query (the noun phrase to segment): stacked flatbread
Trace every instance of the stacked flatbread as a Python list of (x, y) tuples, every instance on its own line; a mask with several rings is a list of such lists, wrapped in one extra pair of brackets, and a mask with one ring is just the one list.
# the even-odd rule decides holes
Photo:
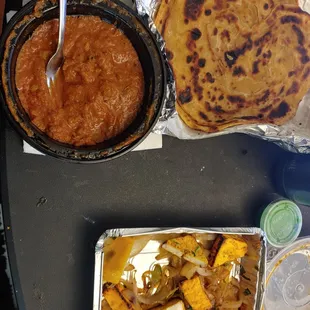
[(189, 127), (207, 132), (215, 132), (235, 125), (257, 123), (283, 124), (295, 115), (299, 103), (310, 87), (310, 15), (300, 9), (296, 0), (162, 0), (155, 21), (157, 27), (166, 41), (167, 55), (176, 80), (177, 100), (176, 108), (181, 118)]

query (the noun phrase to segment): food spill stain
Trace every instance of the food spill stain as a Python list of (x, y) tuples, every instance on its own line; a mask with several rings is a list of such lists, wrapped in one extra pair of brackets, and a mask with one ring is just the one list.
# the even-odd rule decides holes
[(88, 222), (92, 224), (95, 224), (96, 223), (92, 218), (82, 215), (83, 219)]
[(40, 207), (44, 205), (46, 202), (47, 204), (47, 198), (43, 196), (41, 197), (40, 197), (36, 205), (36, 207)]

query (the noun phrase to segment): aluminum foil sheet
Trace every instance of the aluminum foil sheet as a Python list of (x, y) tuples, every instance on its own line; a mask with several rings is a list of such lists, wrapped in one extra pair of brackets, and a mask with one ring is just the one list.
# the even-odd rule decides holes
[[(135, 236), (162, 234), (180, 234), (184, 233), (193, 234), (204, 234), (208, 233), (213, 234), (228, 234), (251, 235), (260, 240), (259, 259), (257, 262), (257, 275), (254, 310), (260, 310), (262, 306), (265, 289), (266, 278), (265, 274), (266, 270), (266, 248), (267, 242), (263, 231), (258, 228), (243, 228), (239, 227), (237, 228), (135, 228), (113, 229), (105, 231), (100, 237), (95, 248), (95, 260), (94, 281), (93, 304), (93, 310), (101, 310), (102, 294), (102, 288), (103, 280), (102, 280), (104, 264), (104, 244), (106, 239), (109, 238)], [(160, 242), (151, 239), (140, 253), (130, 258), (130, 263), (137, 267), (137, 278), (145, 271), (149, 269), (154, 263), (158, 263), (155, 258), (158, 253)], [(234, 267), (232, 275), (240, 278), (240, 267)], [(246, 264), (247, 257), (241, 259), (241, 265)]]
[[(175, 109), (175, 86), (173, 76), (169, 68), (170, 73), (169, 78), (167, 96), (161, 116), (153, 131), (158, 134), (164, 134), (176, 137), (180, 139), (199, 139), (208, 138), (233, 133), (242, 133), (261, 138), (275, 143), (285, 149), (297, 153), (310, 153), (310, 90), (304, 97), (300, 103), (295, 117), (282, 126), (271, 125), (267, 124), (251, 125), (244, 125), (232, 127), (216, 133), (206, 133), (191, 129), (183, 123)], [(156, 37), (164, 54), (164, 41), (154, 25), (153, 18), (160, 4), (160, 0), (136, 0), (136, 6), (139, 14), (147, 20), (150, 28)], [(310, 0), (299, 0), (300, 7), (306, 12), (310, 13)]]

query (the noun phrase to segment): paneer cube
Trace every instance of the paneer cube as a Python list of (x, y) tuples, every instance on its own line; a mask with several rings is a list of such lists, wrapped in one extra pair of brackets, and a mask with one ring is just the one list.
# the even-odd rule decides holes
[(178, 299), (174, 299), (174, 300), (169, 301), (166, 305), (153, 308), (151, 309), (154, 310), (185, 310), (185, 307), (183, 301)]
[(103, 295), (105, 299), (109, 305), (112, 310), (134, 310), (132, 303), (125, 298), (122, 294), (121, 291), (123, 290), (122, 286), (118, 285), (114, 286), (114, 285), (110, 283), (106, 283), (103, 288)]
[(199, 276), (196, 276), (189, 280), (185, 280), (185, 281), (181, 283), (181, 289), (187, 302), (189, 303), (193, 310), (207, 310), (212, 308), (212, 305), (210, 300), (206, 294), (202, 286)]
[(191, 279), (194, 275), (199, 267), (198, 267), (190, 262), (186, 262), (183, 266), (180, 272), (180, 275), (187, 278), (187, 279)]
[(191, 262), (192, 263), (201, 267), (206, 267), (208, 264), (208, 260), (204, 253), (204, 252), (203, 248), (199, 245), (194, 237), (190, 235), (187, 235), (183, 237), (180, 237), (168, 240), (167, 242), (162, 245), (163, 248), (168, 251), (179, 257), (183, 257), (186, 260)]
[(221, 266), (227, 262), (233, 261), (244, 256), (247, 252), (248, 247), (246, 242), (242, 237), (235, 235), (219, 235), (216, 239), (212, 247), (210, 256), (209, 261), (210, 266), (215, 267)]

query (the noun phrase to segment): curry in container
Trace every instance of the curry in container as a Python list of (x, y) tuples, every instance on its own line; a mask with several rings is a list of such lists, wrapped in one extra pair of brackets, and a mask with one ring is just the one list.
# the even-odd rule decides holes
[(21, 104), (29, 116), (32, 123), (43, 132), (56, 141), (76, 146), (89, 145), (94, 145), (117, 136), (127, 129), (136, 117), (142, 103), (144, 92), (144, 80), (142, 68), (136, 51), (129, 40), (119, 29), (95, 16), (67, 16), (64, 49), (64, 62), (56, 80), (59, 85), (56, 92), (49, 90), (46, 79), (46, 64), (56, 50), (58, 39), (58, 19), (50, 20), (39, 26), (25, 43), (18, 56), (16, 67), (16, 84)]
[[(149, 309), (156, 310), (233, 310), (250, 310), (254, 309), (261, 244), (258, 236), (250, 236), (226, 234), (160, 234), (131, 237), (106, 238), (104, 249), (103, 279), (102, 300), (102, 310), (145, 310)], [(155, 245), (159, 246), (150, 267), (150, 256)]]
[(161, 2), (155, 20), (155, 24), (165, 40), (167, 57), (175, 76), (177, 96), (176, 109), (181, 119), (191, 128), (207, 132), (216, 132), (232, 126), (246, 124), (270, 124), (281, 125), (295, 116), (299, 103), (310, 88), (310, 15), (299, 7), (298, 0), (166, 0)]

